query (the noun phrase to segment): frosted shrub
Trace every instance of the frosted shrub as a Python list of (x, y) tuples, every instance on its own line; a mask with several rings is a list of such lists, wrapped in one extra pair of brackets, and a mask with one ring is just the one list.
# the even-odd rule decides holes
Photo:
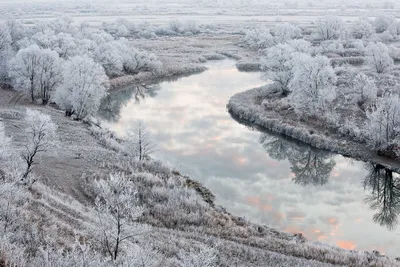
[(389, 27), (389, 29), (388, 29), (390, 33), (394, 36), (400, 36), (400, 21), (398, 20), (396, 20), (396, 21), (392, 23)]
[(360, 106), (364, 104), (364, 103), (373, 102), (377, 97), (377, 87), (376, 87), (374, 79), (369, 78), (369, 77), (362, 73), (359, 73), (353, 80), (352, 84), (352, 88), (354, 93), (355, 94), (353, 98)]
[(394, 38), (392, 34), (391, 35), (390, 31), (386, 30), (388, 31), (383, 32), (380, 36), (380, 40), (381, 39), (383, 43), (390, 43)]
[(400, 61), (400, 48), (397, 47), (393, 45), (392, 45), (388, 47), (388, 52), (391, 58), (392, 58), (397, 61)]
[(386, 45), (382, 43), (371, 43), (367, 46), (366, 51), (367, 55), (369, 64), (372, 69), (379, 74), (387, 72), (392, 69), (394, 64), (393, 59), (389, 56), (389, 51)]
[(246, 32), (244, 37), (243, 38), (243, 42), (251, 48), (256, 50), (260, 50), (273, 46), (274, 44), (273, 36), (271, 34), (268, 29), (251, 29)]
[(396, 19), (393, 16), (381, 15), (377, 17), (374, 22), (375, 30), (378, 33), (382, 33), (389, 29), (390, 25), (392, 25)]
[(326, 17), (324, 18), (320, 18), (316, 23), (316, 34), (319, 39), (324, 40), (330, 40), (339, 39), (339, 38), (344, 27), (344, 24), (342, 20), (338, 17)]
[(279, 24), (275, 26), (274, 31), (274, 39), (275, 43), (284, 43), (294, 39), (300, 38), (302, 34), (301, 29), (297, 26), (287, 23), (283, 23), (285, 24)]
[(359, 19), (361, 20), (356, 21), (353, 26), (352, 25), (351, 32), (352, 36), (356, 39), (366, 39), (370, 37), (374, 32), (374, 29), (370, 22), (364, 19)]

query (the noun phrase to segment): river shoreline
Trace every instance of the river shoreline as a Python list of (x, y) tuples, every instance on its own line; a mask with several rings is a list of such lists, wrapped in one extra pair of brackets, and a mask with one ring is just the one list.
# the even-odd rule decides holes
[(291, 120), (272, 110), (265, 110), (261, 105), (261, 99), (267, 96), (270, 88), (273, 84), (257, 88), (251, 89), (234, 95), (229, 100), (227, 107), (230, 114), (236, 119), (247, 124), (260, 127), (271, 131), (275, 133), (281, 134), (302, 142), (316, 148), (325, 150), (358, 160), (381, 165), (388, 169), (396, 172), (400, 172), (400, 163), (399, 161), (379, 156), (374, 151), (367, 148), (364, 145), (348, 139), (342, 138), (337, 139), (327, 136), (327, 132), (322, 132), (317, 129), (311, 127), (300, 122)]

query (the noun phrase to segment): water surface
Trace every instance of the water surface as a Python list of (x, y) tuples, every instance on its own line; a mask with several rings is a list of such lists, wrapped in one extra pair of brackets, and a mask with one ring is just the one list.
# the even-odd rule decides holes
[(397, 216), (400, 211), (400, 180), (398, 174), (393, 174), (377, 166), (350, 160), (341, 156), (320, 151), (279, 136), (268, 133), (250, 129), (233, 120), (226, 109), (226, 103), (233, 94), (265, 84), (258, 73), (249, 73), (239, 72), (235, 67), (235, 63), (232, 59), (208, 63), (209, 70), (204, 73), (171, 81), (165, 81), (147, 91), (144, 87), (131, 86), (111, 95), (104, 103), (101, 113), (104, 118), (104, 124), (123, 136), (135, 124), (137, 119), (144, 120), (158, 146), (154, 157), (161, 159), (182, 172), (201, 182), (215, 194), (217, 204), (224, 206), (228, 211), (254, 221), (282, 230), (296, 233), (301, 232), (309, 239), (339, 246), (346, 249), (377, 250), (391, 256), (399, 256), (400, 246), (400, 231), (397, 227)]

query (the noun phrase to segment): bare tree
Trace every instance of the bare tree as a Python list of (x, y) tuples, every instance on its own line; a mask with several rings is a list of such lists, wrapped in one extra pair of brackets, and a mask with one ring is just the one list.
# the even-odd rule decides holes
[(136, 221), (143, 212), (143, 208), (138, 205), (137, 192), (135, 185), (128, 178), (121, 174), (111, 174), (108, 179), (104, 180), (95, 181), (95, 188), (97, 195), (96, 202), (95, 202), (99, 217), (99, 227), (95, 237), (96, 239), (100, 240), (102, 246), (113, 262), (117, 259), (123, 247), (132, 239), (149, 231), (149, 227), (145, 225), (136, 223)]
[(150, 132), (145, 125), (143, 121), (138, 120), (133, 128), (128, 133), (127, 140), (130, 147), (131, 153), (135, 156), (141, 161), (147, 159), (155, 150), (156, 145), (155, 145), (152, 137)]
[(44, 152), (48, 150), (54, 142), (56, 137), (56, 131), (57, 127), (52, 121), (51, 117), (36, 110), (27, 109), (25, 121), (27, 122), (28, 126), (26, 131), (28, 135), (28, 143), (24, 146), (25, 150), (22, 154), (22, 158), (26, 164), (26, 168), (23, 174), (22, 179), (24, 181), (32, 171), (32, 167), (36, 164), (35, 159), (38, 153)]

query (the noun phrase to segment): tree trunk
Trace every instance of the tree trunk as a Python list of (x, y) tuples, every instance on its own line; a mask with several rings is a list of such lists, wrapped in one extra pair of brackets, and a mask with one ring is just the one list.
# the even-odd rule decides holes
[(65, 112), (65, 116), (67, 117), (71, 117), (74, 113), (74, 111), (67, 109)]
[(30, 79), (30, 85), (31, 99), (33, 103), (35, 101), (34, 96), (34, 88), (33, 79)]

